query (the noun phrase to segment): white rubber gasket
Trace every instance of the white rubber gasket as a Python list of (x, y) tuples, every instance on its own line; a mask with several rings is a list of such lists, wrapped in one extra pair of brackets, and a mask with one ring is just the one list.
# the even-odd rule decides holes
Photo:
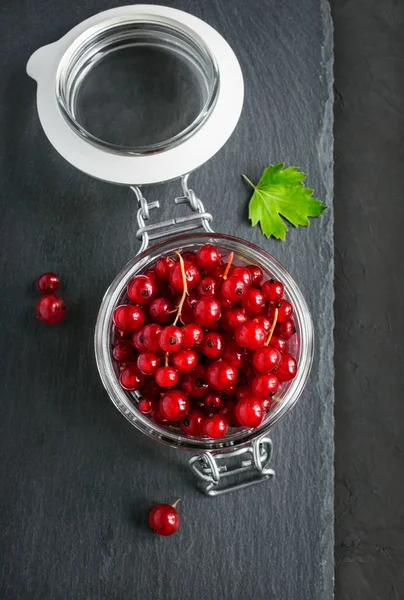
[[(164, 6), (150, 5), (129, 5), (102, 12), (80, 23), (58, 41), (37, 50), (30, 58), (27, 65), (27, 74), (37, 81), (37, 105), (39, 117), (46, 136), (57, 151), (76, 168), (98, 179), (119, 184), (134, 185), (145, 185), (172, 180), (194, 170), (210, 159), (225, 143), (232, 133), (239, 119), (242, 108), (244, 93), (243, 77), (239, 63), (231, 47), (219, 33), (205, 22), (185, 12)], [(176, 146), (162, 152), (142, 156), (122, 155), (96, 146), (83, 138), (70, 127), (60, 109), (56, 94), (57, 73), (61, 59), (78, 38), (103, 22), (113, 19), (142, 15), (166, 18), (183, 25), (202, 39), (216, 61), (219, 74), (219, 88), (216, 102), (206, 120), (192, 135)]]

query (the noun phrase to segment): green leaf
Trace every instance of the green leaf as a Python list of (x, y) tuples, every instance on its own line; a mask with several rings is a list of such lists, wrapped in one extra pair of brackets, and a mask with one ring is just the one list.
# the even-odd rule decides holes
[(265, 169), (259, 182), (256, 186), (243, 174), (244, 179), (255, 189), (249, 203), (249, 217), (254, 227), (259, 222), (263, 233), (266, 237), (273, 236), (278, 239), (284, 240), (288, 228), (282, 217), (296, 227), (310, 225), (309, 217), (319, 217), (326, 207), (322, 202), (313, 196), (313, 190), (305, 186), (303, 182), (307, 175), (300, 171), (298, 167), (292, 167), (284, 168), (284, 162), (269, 166)]

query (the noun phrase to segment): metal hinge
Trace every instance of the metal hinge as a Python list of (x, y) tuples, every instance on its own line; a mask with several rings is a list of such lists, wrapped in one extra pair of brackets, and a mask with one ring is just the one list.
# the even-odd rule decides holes
[(213, 233), (213, 230), (210, 225), (213, 218), (211, 214), (206, 212), (202, 202), (196, 195), (193, 190), (188, 187), (188, 178), (188, 174), (181, 178), (181, 183), (183, 195), (175, 198), (175, 204), (188, 204), (194, 213), (187, 216), (174, 218), (153, 224), (146, 224), (150, 216), (150, 210), (161, 207), (158, 201), (148, 203), (138, 186), (130, 186), (137, 198), (139, 205), (137, 216), (139, 228), (136, 235), (138, 239), (142, 242), (138, 254), (147, 249), (151, 240), (155, 240), (180, 233), (203, 228), (206, 232)]

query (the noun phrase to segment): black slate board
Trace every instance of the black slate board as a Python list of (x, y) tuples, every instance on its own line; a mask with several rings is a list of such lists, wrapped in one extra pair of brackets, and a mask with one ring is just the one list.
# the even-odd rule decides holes
[[(242, 1), (170, 2), (208, 21), (224, 35), (239, 56), (246, 83), (245, 105), (238, 129), (222, 151), (192, 177), (192, 185), (215, 216), (214, 229), (255, 241), (275, 255), (298, 281), (314, 315), (316, 330), (316, 353), (311, 379), (298, 405), (273, 434), (277, 481), (213, 500), (200, 495), (186, 466), (188, 455), (165, 448), (139, 434), (114, 408), (101, 386), (93, 355), (93, 331), (98, 306), (108, 283), (137, 249), (134, 196), (127, 190), (93, 180), (75, 170), (56, 154), (41, 130), (35, 106), (35, 83), (25, 75), (25, 63), (35, 48), (55, 40), (81, 20), (112, 5), (104, 1), (83, 1), (78, 7), (61, 0), (33, 5), (7, 2), (3, 9), (6, 24), (1, 39), (0, 57), (4, 83), (1, 89), (0, 179), (2, 190), (1, 236), (3, 249), (1, 317), (2, 395), (0, 408), (2, 489), (0, 499), (2, 540), (1, 544), (0, 593), (1, 599), (99, 599), (196, 600), (212, 597), (228, 600), (244, 599), (325, 600), (333, 595), (333, 350), (332, 67), (332, 29), (328, 3), (324, 0), (254, 2), (251, 6)], [(290, 231), (286, 244), (267, 240), (248, 224), (246, 210), (248, 193), (239, 175), (243, 171), (256, 180), (265, 165), (282, 159), (309, 172), (308, 182), (329, 207), (323, 217), (306, 229)], [(59, 328), (48, 329), (32, 317), (36, 296), (31, 281), (46, 269), (60, 273), (66, 284), (64, 293), (70, 316)], [(182, 531), (168, 540), (153, 536), (144, 524), (147, 511), (157, 501), (170, 501), (182, 497)], [(150, 191), (149, 199), (165, 199), (165, 214), (173, 212), (169, 202), (178, 189), (174, 184)]]

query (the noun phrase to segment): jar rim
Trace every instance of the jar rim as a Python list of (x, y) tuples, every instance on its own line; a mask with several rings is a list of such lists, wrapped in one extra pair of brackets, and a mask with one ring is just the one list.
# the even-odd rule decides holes
[[(298, 400), (305, 386), (311, 369), (314, 349), (314, 338), (312, 321), (307, 304), (299, 287), (287, 270), (271, 255), (251, 242), (225, 234), (193, 233), (174, 237), (154, 245), (129, 261), (116, 277), (104, 295), (98, 315), (95, 331), (95, 351), (97, 366), (104, 386), (111, 400), (124, 416), (141, 432), (165, 444), (186, 450), (213, 451), (239, 447), (247, 444), (256, 438), (266, 434), (281, 421)], [(217, 241), (238, 251), (242, 248), (248, 258), (253, 257), (260, 260), (260, 265), (283, 283), (285, 287), (285, 294), (293, 304), (295, 324), (300, 340), (297, 359), (299, 368), (296, 377), (290, 382), (278, 405), (273, 409), (256, 429), (243, 429), (233, 432), (218, 440), (188, 437), (179, 430), (174, 432), (153, 422), (133, 405), (129, 394), (122, 389), (115, 372), (111, 354), (112, 314), (130, 279), (157, 259), (159, 255), (181, 248), (189, 250), (195, 245)]]

